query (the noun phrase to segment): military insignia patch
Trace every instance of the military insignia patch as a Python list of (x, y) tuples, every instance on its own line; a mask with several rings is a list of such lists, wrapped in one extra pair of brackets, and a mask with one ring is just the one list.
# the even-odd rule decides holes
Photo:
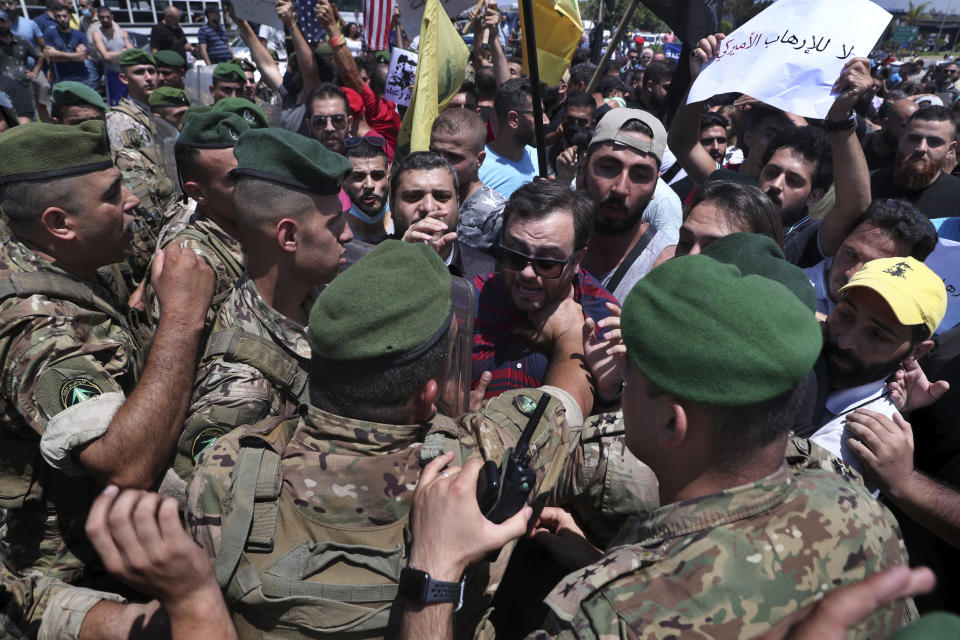
[(235, 141), (239, 140), (240, 135), (238, 131), (232, 127), (228, 126), (227, 125), (227, 129), (229, 134), (231, 138)]
[(243, 109), (241, 112), (244, 119), (252, 124), (256, 122), (255, 117), (253, 113), (250, 109)]
[(87, 378), (74, 378), (65, 382), (60, 389), (60, 400), (61, 404), (64, 409), (80, 403), (93, 397), (102, 395), (102, 390), (94, 382)]
[(193, 442), (191, 453), (194, 462), (197, 462), (200, 454), (220, 437), (226, 434), (227, 430), (217, 427), (209, 427), (201, 431), (196, 437)]
[(519, 411), (525, 415), (530, 415), (536, 410), (537, 402), (532, 398), (525, 395), (519, 395), (514, 398), (513, 403)]

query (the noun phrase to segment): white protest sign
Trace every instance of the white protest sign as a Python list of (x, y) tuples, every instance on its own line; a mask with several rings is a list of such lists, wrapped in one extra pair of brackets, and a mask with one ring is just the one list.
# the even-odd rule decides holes
[(416, 75), (418, 57), (415, 53), (395, 48), (391, 52), (391, 58), (386, 83), (385, 97), (398, 105), (409, 106), (412, 91)]
[(779, 0), (722, 40), (716, 58), (703, 69), (691, 88), (688, 103), (702, 101), (721, 93), (740, 92), (791, 113), (813, 118), (824, 118), (836, 96), (830, 92), (848, 60), (867, 56), (893, 16), (869, 0)]
[[(427, 0), (395, 0), (400, 12), (400, 21), (408, 37), (412, 39), (419, 35), (425, 6)], [(478, 0), (441, 0), (441, 4), (448, 15), (451, 19), (476, 5)]]
[(284, 26), (282, 21), (277, 14), (276, 7), (276, 0), (233, 0), (232, 3), (237, 17), (243, 19), (254, 22), (271, 26), (282, 30)]

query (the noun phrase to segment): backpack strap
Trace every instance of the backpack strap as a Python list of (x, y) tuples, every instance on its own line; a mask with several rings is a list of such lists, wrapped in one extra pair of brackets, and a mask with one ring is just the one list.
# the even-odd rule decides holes
[(290, 394), (295, 404), (299, 401), (308, 383), (308, 373), (297, 358), (290, 355), (273, 341), (244, 331), (238, 328), (214, 331), (207, 340), (202, 360), (206, 361), (220, 359), (245, 364), (258, 370), (275, 386)]
[(420, 464), (422, 468), (435, 458), (452, 451), (454, 455), (453, 465), (462, 467), (463, 461), (462, 450), (460, 444), (460, 429), (456, 422), (449, 418), (438, 414), (431, 421), (430, 426), (424, 438), (420, 454)]

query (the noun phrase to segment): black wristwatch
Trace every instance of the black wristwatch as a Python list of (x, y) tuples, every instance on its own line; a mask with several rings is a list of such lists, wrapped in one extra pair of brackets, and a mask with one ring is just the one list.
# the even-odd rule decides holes
[(830, 133), (848, 131), (855, 131), (858, 123), (857, 115), (855, 111), (851, 111), (845, 119), (839, 121), (835, 121), (828, 118), (824, 119), (823, 124), (825, 130)]
[(453, 611), (459, 611), (463, 604), (463, 593), (465, 581), (465, 575), (457, 582), (445, 582), (433, 580), (427, 572), (409, 566), (402, 569), (399, 579), (399, 596), (424, 604), (453, 602), (458, 604)]

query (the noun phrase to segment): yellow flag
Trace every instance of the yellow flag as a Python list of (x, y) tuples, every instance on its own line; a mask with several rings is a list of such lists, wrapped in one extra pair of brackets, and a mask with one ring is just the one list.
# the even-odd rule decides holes
[[(577, 0), (532, 0), (540, 81), (550, 85), (555, 85), (560, 81), (580, 43), (583, 30)], [(523, 49), (523, 72), (529, 76), (526, 45)], [(526, 33), (523, 29), (524, 13), (520, 1), (521, 33)]]
[(450, 20), (439, 0), (427, 0), (421, 26), (416, 77), (410, 104), (407, 110), (398, 137), (397, 154), (400, 158), (410, 152), (428, 150), (432, 123), (440, 111), (462, 86), (469, 57), (469, 51), (463, 39)]

